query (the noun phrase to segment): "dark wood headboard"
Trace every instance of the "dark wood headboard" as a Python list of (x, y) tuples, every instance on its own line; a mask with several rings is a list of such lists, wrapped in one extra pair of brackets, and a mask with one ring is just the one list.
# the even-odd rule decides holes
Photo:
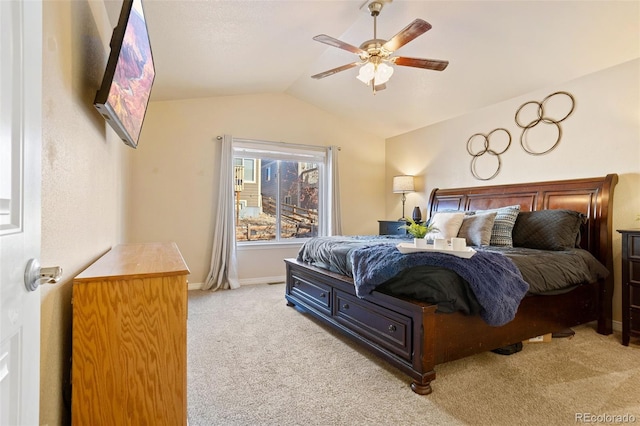
[(582, 231), (581, 247), (589, 251), (612, 272), (613, 270), (612, 243), (612, 221), (613, 191), (618, 179), (617, 174), (610, 174), (604, 177), (516, 184), (446, 189), (432, 189), (428, 209), (430, 218), (436, 211), (449, 210), (459, 210), (464, 211), (489, 209), (519, 204), (523, 211), (550, 209), (569, 209), (585, 214), (587, 219)]

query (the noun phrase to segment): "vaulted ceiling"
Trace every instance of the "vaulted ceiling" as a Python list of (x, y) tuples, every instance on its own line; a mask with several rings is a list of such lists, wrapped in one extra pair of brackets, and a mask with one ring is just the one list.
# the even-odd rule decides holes
[[(151, 101), (264, 93), (285, 93), (335, 114), (384, 138), (391, 137), (540, 89), (557, 86), (570, 80), (640, 57), (640, 1), (600, 1), (415, 1), (399, 0), (387, 1), (377, 21), (377, 38), (389, 39), (417, 17), (432, 24), (432, 29), (399, 49), (397, 54), (403, 56), (449, 60), (449, 67), (442, 72), (397, 66), (385, 90), (373, 94), (371, 89), (356, 79), (358, 68), (353, 68), (316, 81), (309, 76), (358, 60), (353, 53), (313, 41), (315, 35), (326, 34), (356, 46), (373, 37), (373, 21), (365, 0), (307, 0), (289, 1), (267, 0), (251, 1), (143, 0), (157, 73)], [(116, 26), (121, 0), (106, 0), (109, 19)]]

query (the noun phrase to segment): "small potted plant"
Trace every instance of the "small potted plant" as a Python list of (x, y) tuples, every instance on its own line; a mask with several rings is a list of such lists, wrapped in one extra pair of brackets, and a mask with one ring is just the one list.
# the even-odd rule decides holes
[(425, 238), (427, 234), (438, 229), (431, 225), (423, 224), (415, 222), (413, 219), (409, 218), (407, 220), (407, 224), (399, 227), (399, 229), (406, 229), (408, 234), (414, 237), (414, 245), (417, 247), (426, 247), (426, 240)]

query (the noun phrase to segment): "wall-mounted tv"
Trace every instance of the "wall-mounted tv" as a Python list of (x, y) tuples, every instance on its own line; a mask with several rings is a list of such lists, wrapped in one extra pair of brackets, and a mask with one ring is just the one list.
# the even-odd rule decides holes
[(101, 87), (97, 93), (94, 101), (94, 105), (124, 142), (133, 148), (137, 147), (155, 76), (155, 71), (150, 42), (141, 0), (124, 0), (118, 23), (114, 30), (110, 44), (111, 49)]

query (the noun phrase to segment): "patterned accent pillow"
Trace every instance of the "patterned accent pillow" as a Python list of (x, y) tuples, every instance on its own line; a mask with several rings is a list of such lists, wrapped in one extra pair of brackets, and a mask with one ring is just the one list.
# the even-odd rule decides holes
[(497, 212), (490, 212), (481, 214), (465, 215), (460, 229), (458, 233), (458, 237), (465, 238), (467, 245), (474, 246), (485, 246), (490, 244), (491, 235)]
[(500, 208), (484, 210), (477, 210), (476, 214), (495, 212), (497, 213), (492, 230), (490, 245), (494, 246), (513, 247), (512, 231), (520, 209), (520, 205), (513, 205)]
[(457, 236), (465, 216), (464, 212), (436, 212), (432, 219), (428, 222), (438, 230), (429, 234), (429, 238), (440, 238), (449, 239)]
[(579, 241), (580, 229), (585, 220), (585, 216), (581, 213), (570, 210), (562, 209), (545, 210), (528, 212), (520, 212), (516, 221), (513, 231), (513, 240), (514, 246), (531, 248), (545, 250), (562, 250), (575, 247)]

